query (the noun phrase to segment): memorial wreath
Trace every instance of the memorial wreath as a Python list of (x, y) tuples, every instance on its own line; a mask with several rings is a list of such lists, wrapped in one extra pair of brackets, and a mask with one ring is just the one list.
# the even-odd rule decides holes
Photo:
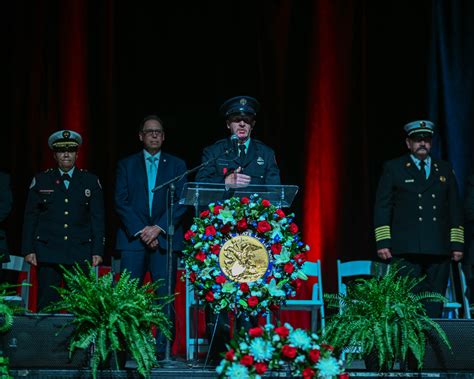
[(306, 260), (309, 247), (301, 241), (298, 231), (298, 227), (293, 221), (294, 214), (286, 214), (267, 200), (255, 195), (246, 198), (233, 197), (222, 202), (212, 203), (194, 219), (194, 223), (185, 235), (184, 259), (187, 277), (199, 299), (209, 304), (214, 313), (227, 311), (254, 316), (280, 306), (286, 299), (295, 295), (303, 280), (307, 279), (301, 267)]

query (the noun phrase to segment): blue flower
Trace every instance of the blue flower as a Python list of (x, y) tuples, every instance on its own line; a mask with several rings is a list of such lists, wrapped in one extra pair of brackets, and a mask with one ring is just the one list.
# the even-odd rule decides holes
[(316, 365), (316, 367), (319, 371), (319, 376), (327, 378), (340, 374), (341, 370), (337, 360), (333, 357), (331, 356), (327, 358), (321, 358)]
[(271, 360), (273, 353), (275, 349), (270, 342), (266, 341), (262, 338), (258, 337), (253, 340), (250, 345), (250, 353), (254, 358), (258, 362), (267, 361)]

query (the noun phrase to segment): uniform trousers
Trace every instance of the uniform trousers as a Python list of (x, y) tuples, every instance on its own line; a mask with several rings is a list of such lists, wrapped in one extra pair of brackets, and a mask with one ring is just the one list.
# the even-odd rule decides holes
[[(426, 292), (425, 291), (438, 293), (444, 296), (446, 292), (449, 277), (451, 261), (451, 257), (447, 255), (445, 256), (422, 254), (400, 254), (393, 257), (392, 263), (399, 262), (400, 274), (403, 275), (418, 278), (426, 276), (424, 280), (417, 285), (413, 290), (414, 293)], [(443, 307), (443, 302), (425, 302), (424, 305), (428, 316), (432, 318), (441, 318)]]

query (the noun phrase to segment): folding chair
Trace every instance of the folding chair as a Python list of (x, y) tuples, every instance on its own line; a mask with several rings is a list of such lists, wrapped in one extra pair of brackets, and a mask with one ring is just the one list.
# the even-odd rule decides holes
[(18, 302), (26, 309), (28, 308), (30, 275), (30, 265), (26, 262), (25, 262), (23, 257), (12, 255), (10, 255), (10, 261), (8, 262), (2, 263), (2, 270), (9, 270), (18, 272), (22, 272), (26, 273), (26, 279), (22, 280), (21, 284), (25, 284), (21, 288), (20, 293), (22, 294), (19, 296), (6, 296), (4, 300)]
[(338, 288), (338, 294), (346, 294), (347, 290), (347, 286), (343, 279), (347, 278), (361, 276), (383, 276), (388, 270), (388, 264), (380, 263), (368, 260), (359, 260), (344, 262), (337, 260)]
[[(281, 308), (281, 310), (298, 311), (307, 311), (311, 312), (311, 330), (316, 333), (318, 325), (318, 312), (320, 313), (321, 325), (321, 330), (324, 331), (325, 325), (325, 317), (323, 297), (323, 287), (320, 260), (316, 262), (304, 262), (303, 269), (304, 273), (309, 277), (317, 277), (317, 282), (313, 285), (312, 292), (312, 298), (305, 300), (290, 299)], [(268, 318), (269, 321), (270, 316)]]
[[(450, 270), (448, 282), (446, 290), (445, 296), (448, 300), (443, 305), (442, 317), (444, 318), (455, 319), (459, 319), (459, 311), (464, 306), (459, 302), (457, 301), (456, 288), (456, 282), (454, 277), (453, 268), (450, 264)], [(459, 267), (460, 272), (463, 270)], [(462, 293), (464, 294), (464, 290)]]

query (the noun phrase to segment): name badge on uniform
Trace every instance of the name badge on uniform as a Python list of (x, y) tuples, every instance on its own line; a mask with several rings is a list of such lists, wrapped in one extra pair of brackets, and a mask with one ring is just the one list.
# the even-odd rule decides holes
[(85, 189), (85, 195), (86, 197), (90, 197), (91, 196), (91, 192), (90, 189)]
[(444, 183), (445, 181), (446, 183), (446, 177), (442, 176), (440, 176), (440, 181)]
[(405, 179), (405, 183), (413, 183), (414, 181), (414, 179)]
[(264, 165), (265, 162), (263, 158), (262, 157), (258, 157), (257, 162), (258, 165)]

